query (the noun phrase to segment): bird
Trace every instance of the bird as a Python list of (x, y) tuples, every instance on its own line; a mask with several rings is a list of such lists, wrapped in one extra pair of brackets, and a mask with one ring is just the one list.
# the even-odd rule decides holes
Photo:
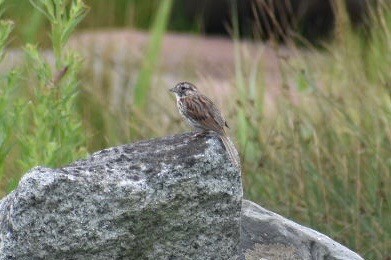
[(170, 89), (169, 90), (175, 94), (178, 108), (180, 113), (190, 126), (198, 132), (202, 133), (211, 131), (217, 133), (222, 141), (228, 154), (230, 160), (236, 167), (240, 167), (240, 160), (237, 152), (233, 144), (229, 138), (225, 130), (225, 127), (229, 128), (229, 127), (225, 119), (213, 101), (206, 96), (200, 93), (196, 86), (194, 84), (187, 82), (180, 82)]

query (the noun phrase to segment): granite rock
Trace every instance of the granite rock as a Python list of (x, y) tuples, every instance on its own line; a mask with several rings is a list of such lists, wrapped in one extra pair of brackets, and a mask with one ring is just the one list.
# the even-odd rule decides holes
[(54, 169), (39, 167), (34, 168), (22, 178), (17, 189), (0, 201), (0, 259), (230, 259), (240, 250), (240, 226), (242, 191), (240, 171), (230, 163), (220, 140), (215, 134), (196, 136), (192, 133), (180, 135), (140, 142), (103, 150), (65, 167)]
[(328, 237), (316, 231), (298, 224), (264, 208), (248, 200), (243, 200), (242, 211), (242, 228), (241, 239), (242, 255), (238, 258), (248, 260), (271, 259), (298, 260), (364, 260), (359, 255), (342, 245)]
[(242, 198), (240, 171), (230, 163), (220, 139), (215, 134), (198, 135), (188, 133), (180, 135), (134, 143), (99, 151), (88, 158), (57, 169), (36, 167), (24, 176), (15, 190), (0, 201), (0, 259), (237, 259), (241, 260), (270, 259), (301, 259), (356, 260), (363, 258), (332, 239), (316, 231), (298, 224)]

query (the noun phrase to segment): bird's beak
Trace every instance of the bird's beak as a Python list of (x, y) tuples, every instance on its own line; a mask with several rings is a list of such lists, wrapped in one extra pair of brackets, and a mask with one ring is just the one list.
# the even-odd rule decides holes
[(170, 92), (174, 92), (175, 94), (175, 91), (176, 93), (175, 88), (173, 88), (169, 89)]

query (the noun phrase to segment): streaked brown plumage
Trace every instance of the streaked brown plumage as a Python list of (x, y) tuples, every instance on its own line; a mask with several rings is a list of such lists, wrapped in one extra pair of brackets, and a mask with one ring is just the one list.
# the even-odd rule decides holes
[(186, 120), (190, 126), (201, 132), (208, 131), (213, 131), (219, 134), (225, 146), (231, 161), (237, 166), (239, 166), (239, 159), (236, 150), (226, 134), (224, 127), (229, 127), (226, 121), (219, 110), (209, 98), (199, 92), (197, 88), (192, 84), (188, 82), (182, 82), (177, 84), (174, 88), (170, 89), (170, 91), (175, 93), (177, 100), (177, 105), (181, 114)]

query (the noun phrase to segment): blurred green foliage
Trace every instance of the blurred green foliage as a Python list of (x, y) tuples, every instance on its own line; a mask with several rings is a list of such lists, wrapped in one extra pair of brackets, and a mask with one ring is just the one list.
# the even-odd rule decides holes
[(138, 109), (145, 109), (147, 102), (147, 97), (150, 91), (153, 74), (154, 74), (159, 60), (161, 49), (163, 37), (165, 33), (170, 16), (170, 12), (172, 8), (173, 0), (166, 0), (162, 1), (151, 29), (151, 39), (143, 67), (138, 76), (138, 79), (135, 85), (134, 93), (134, 97), (135, 107)]
[[(280, 67), (286, 87), (294, 81), (299, 93), (295, 102), (289, 94), (289, 90), (283, 91), (277, 101), (277, 113), (271, 118), (264, 114), (262, 108), (258, 108), (256, 104), (263, 104), (263, 85), (262, 78), (258, 78), (258, 93), (252, 91), (254, 77), (245, 77), (241, 74), (251, 75), (254, 64), (247, 71), (244, 63), (237, 62), (240, 88), (242, 102), (238, 107), (239, 129), (246, 128), (246, 136), (238, 134), (240, 142), (240, 150), (243, 155), (245, 192), (250, 199), (327, 234), (363, 255), (367, 259), (389, 259), (391, 250), (390, 238), (391, 232), (391, 177), (391, 56), (386, 54), (391, 53), (391, 6), (385, 3), (372, 10), (372, 26), (370, 31), (365, 34), (356, 34), (347, 23), (338, 24), (335, 42), (325, 46), (326, 52), (313, 51), (295, 62), (282, 60)], [(343, 17), (339, 17), (339, 21), (347, 21)]]
[[(235, 37), (236, 69), (232, 87), (237, 93), (238, 101), (234, 106), (236, 113), (229, 122), (236, 122), (234, 128), (242, 158), (245, 193), (248, 198), (299, 222), (325, 233), (363, 255), (367, 259), (389, 259), (391, 232), (390, 210), (391, 128), (391, 55), (391, 8), (381, 3), (372, 13), (373, 24), (370, 31), (363, 35), (353, 32), (348, 24), (339, 23), (335, 42), (325, 45), (323, 53), (311, 48), (310, 54), (304, 54), (295, 62), (281, 60), (279, 66), (285, 87), (293, 82), (297, 89), (299, 102), (293, 101), (288, 90), (283, 89), (276, 102), (276, 112), (272, 116), (265, 114), (265, 84), (261, 58), (245, 59), (242, 55), (239, 42)], [(0, 84), (0, 187), (3, 194), (13, 188), (23, 172), (36, 165), (58, 166), (85, 156), (87, 145), (92, 151), (132, 140), (168, 134), (168, 129), (158, 126), (163, 117), (175, 130), (179, 128), (178, 122), (167, 114), (166, 104), (160, 104), (157, 97), (149, 95), (152, 78), (159, 74), (151, 64), (159, 62), (161, 39), (166, 30), (171, 1), (120, 0), (116, 1), (90, 0), (85, 2), (89, 9), (89, 15), (82, 21), (86, 11), (81, 1), (54, 1), (34, 0), (35, 10), (29, 1), (5, 1), (6, 10), (3, 17), (11, 18), (14, 22), (0, 22), (0, 53), (4, 52), (5, 44), (25, 46), (26, 59), (23, 66), (1, 74)], [(147, 60), (138, 76), (136, 95), (141, 103), (137, 109), (124, 107), (130, 113), (120, 117), (108, 108), (107, 104), (98, 102), (94, 95), (107, 93), (82, 92), (79, 83), (80, 57), (67, 49), (65, 45), (76, 24), (81, 22), (79, 29), (102, 26), (117, 27), (134, 27), (148, 29), (154, 22)], [(55, 54), (55, 66), (51, 66), (37, 46), (50, 46)], [(66, 4), (58, 9), (63, 15), (51, 15), (47, 4)], [(72, 15), (72, 4), (78, 4)], [(237, 26), (233, 33), (239, 34)], [(337, 21), (346, 21), (343, 16)], [(148, 102), (155, 105), (145, 106)], [(15, 32), (10, 36), (11, 28)]]
[[(1, 129), (0, 180), (2, 193), (13, 189), (17, 183), (22, 173), (37, 165), (45, 165), (51, 167), (59, 166), (81, 158), (87, 154), (85, 147), (85, 133), (82, 127), (82, 121), (76, 109), (76, 99), (79, 85), (78, 74), (81, 68), (79, 59), (75, 53), (67, 50), (65, 46), (71, 33), (86, 13), (86, 7), (81, 0), (77, 0), (66, 3), (61, 1), (31, 0), (31, 4), (52, 24), (50, 33), (55, 60), (54, 68), (44, 59), (36, 46), (29, 44), (24, 48), (26, 59), (22, 65), (9, 71), (2, 72), (2, 79), (0, 87), (0, 113)], [(11, 29), (11, 23), (2, 21), (0, 31), (0, 51), (4, 51), (6, 41)]]
[[(89, 13), (82, 21), (77, 30), (93, 30), (99, 28), (137, 28), (143, 30), (148, 30), (152, 25), (159, 11), (159, 6), (162, 1), (156, 0), (118, 0), (114, 1), (100, 0), (86, 0), (85, 3), (89, 8)], [(44, 14), (37, 9), (32, 9), (30, 1), (5, 1), (4, 5), (5, 17), (10, 17), (17, 25), (14, 32), (14, 36), (11, 40), (10, 44), (14, 46), (19, 46), (25, 43), (38, 43), (42, 46), (46, 47), (50, 46), (51, 41), (50, 36), (47, 32), (51, 25), (49, 20), (44, 18)], [(177, 11), (175, 17), (167, 16), (167, 26), (171, 29), (179, 31), (199, 31), (197, 24), (193, 24), (182, 12)], [(170, 10), (174, 8), (179, 11), (183, 6), (182, 1), (175, 1), (175, 5), (171, 9), (172, 3), (170, 5)]]
[[(1, 75), (0, 82), (0, 180), (4, 175), (4, 173), (6, 160), (10, 153), (13, 146), (13, 142), (12, 137), (13, 131), (17, 126), (19, 114), (19, 109), (14, 109), (14, 105), (13, 102), (15, 93), (16, 85), (16, 80), (17, 75), (14, 71), (10, 71), (7, 75)], [(13, 23), (9, 21), (0, 20), (0, 61), (4, 60), (3, 59), (7, 40), (13, 28)], [(0, 0), (0, 8), (4, 4)]]

